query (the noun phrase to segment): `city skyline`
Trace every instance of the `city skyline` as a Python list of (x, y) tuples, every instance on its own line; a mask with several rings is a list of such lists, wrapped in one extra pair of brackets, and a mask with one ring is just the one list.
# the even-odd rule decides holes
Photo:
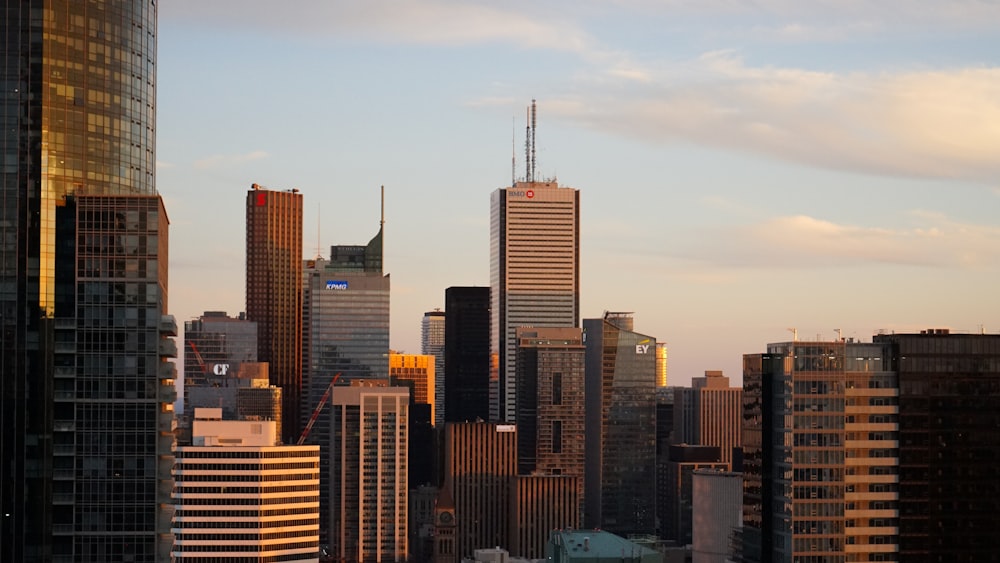
[(359, 240), (374, 229), (376, 217), (337, 210), (377, 206), (379, 185), (386, 185), (386, 272), (393, 276), (391, 348), (411, 353), (419, 351), (421, 314), (443, 305), (445, 287), (489, 284), (489, 194), (523, 173), (524, 107), (538, 98), (538, 174), (581, 190), (581, 316), (592, 319), (606, 310), (633, 311), (644, 331), (669, 345), (671, 384), (683, 385), (708, 369), (721, 369), (739, 383), (741, 355), (796, 328), (802, 339), (844, 337), (867, 340), (880, 329), (905, 333), (938, 326), (957, 332), (996, 332), (997, 300), (991, 291), (1000, 263), (998, 132), (1000, 76), (998, 6), (977, 3), (808, 5), (772, 0), (753, 9), (722, 3), (512, 3), (502, 6), (431, 1), (344, 6), (300, 2), (297, 12), (269, 3), (178, 2), (160, 6), (158, 77), (158, 184), (172, 219), (172, 309), (181, 322), (208, 310), (241, 311), (243, 259), (241, 194), (252, 181), (276, 190), (300, 188), (305, 200), (303, 253), (308, 257), (339, 240)]

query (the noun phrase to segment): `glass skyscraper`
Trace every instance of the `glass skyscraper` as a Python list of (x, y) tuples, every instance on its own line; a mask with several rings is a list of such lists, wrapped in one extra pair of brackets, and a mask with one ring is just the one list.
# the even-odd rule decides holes
[(176, 355), (174, 319), (167, 317), (167, 216), (155, 188), (156, 3), (147, 1), (8, 0), (1, 2), (3, 32), (0, 36), (0, 242), (0, 460), (0, 515), (0, 561), (154, 561), (169, 551), (169, 472), (172, 444), (173, 365), (163, 360)]

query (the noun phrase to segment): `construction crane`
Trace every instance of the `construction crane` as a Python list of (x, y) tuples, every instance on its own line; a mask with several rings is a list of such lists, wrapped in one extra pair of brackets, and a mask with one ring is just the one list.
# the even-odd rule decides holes
[(329, 397), (334, 386), (342, 374), (343, 373), (337, 373), (333, 378), (319, 401), (306, 426), (303, 430), (298, 440), (297, 445), (301, 445), (304, 443)]

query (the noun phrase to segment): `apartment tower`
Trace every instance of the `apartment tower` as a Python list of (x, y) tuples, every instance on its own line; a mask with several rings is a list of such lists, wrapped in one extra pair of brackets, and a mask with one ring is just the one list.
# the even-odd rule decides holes
[(303, 394), (302, 379), (302, 219), (303, 199), (298, 190), (274, 191), (253, 183), (246, 196), (246, 317), (258, 325), (258, 360), (269, 364), (270, 383), (282, 388), (283, 412), (282, 434), (286, 443), (295, 443), (300, 433), (299, 418), (302, 411), (301, 398)]
[(557, 181), (535, 178), (535, 104), (533, 100), (529, 116), (526, 175), (523, 180), (513, 181), (511, 187), (497, 189), (491, 196), (490, 264), (491, 302), (490, 353), (495, 358), (491, 373), (491, 418), (500, 421), (513, 421), (516, 416), (516, 328), (521, 326), (542, 327), (579, 327), (579, 190), (558, 185)]

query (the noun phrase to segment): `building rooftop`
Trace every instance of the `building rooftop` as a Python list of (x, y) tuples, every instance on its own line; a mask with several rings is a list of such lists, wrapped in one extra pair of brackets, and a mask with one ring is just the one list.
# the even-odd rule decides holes
[(663, 558), (662, 554), (632, 541), (602, 530), (557, 530), (552, 532), (547, 548), (548, 560), (554, 563), (564, 563), (578, 560), (599, 563), (613, 561), (617, 563), (627, 562), (662, 563)]

